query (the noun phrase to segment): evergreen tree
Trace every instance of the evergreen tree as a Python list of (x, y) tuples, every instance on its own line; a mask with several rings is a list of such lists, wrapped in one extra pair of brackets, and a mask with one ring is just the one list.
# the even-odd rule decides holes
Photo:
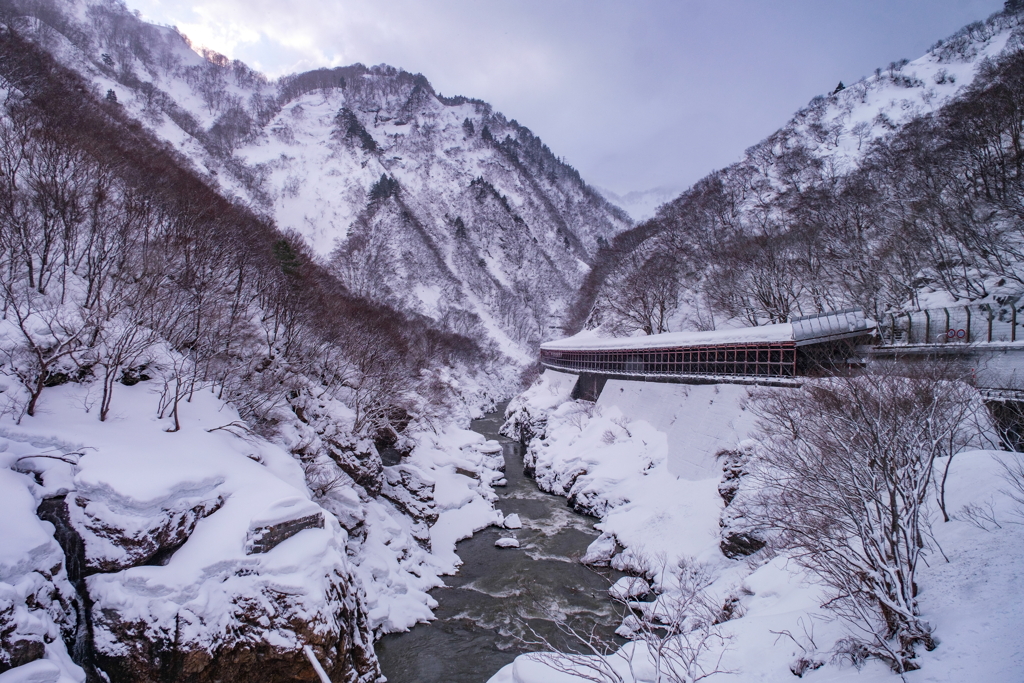
[(369, 195), (370, 201), (378, 201), (387, 199), (398, 194), (399, 188), (399, 182), (383, 173), (380, 178), (372, 187)]
[(288, 241), (284, 239), (280, 239), (273, 244), (273, 252), (283, 272), (289, 276), (295, 276), (299, 274), (300, 259)]

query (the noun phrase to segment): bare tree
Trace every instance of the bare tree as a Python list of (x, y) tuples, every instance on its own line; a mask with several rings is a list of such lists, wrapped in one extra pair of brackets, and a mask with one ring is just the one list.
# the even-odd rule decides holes
[(840, 377), (807, 383), (799, 391), (755, 390), (752, 405), (761, 422), (761, 452), (752, 465), (752, 475), (762, 491), (749, 504), (748, 513), (778, 550), (784, 550), (821, 579), (832, 592), (828, 603), (854, 631), (843, 646), (853, 657), (880, 657), (899, 673), (918, 668), (914, 660), (916, 646), (936, 647), (931, 626), (921, 618), (917, 599), (916, 570), (929, 548), (925, 501), (933, 483), (933, 463), (937, 457), (951, 455), (971, 437), (972, 388), (945, 376), (933, 364), (912, 366), (883, 365), (856, 377)]
[(76, 371), (79, 366), (77, 356), (86, 347), (87, 339), (95, 328), (95, 322), (85, 309), (61, 306), (56, 296), (39, 293), (37, 289), (0, 277), (0, 295), (4, 300), (8, 318), (16, 332), (16, 338), (2, 340), (0, 351), (5, 371), (14, 375), (28, 392), (28, 400), (25, 406), (25, 414), (34, 416), (38, 400), (44, 388), (55, 382), (58, 368), (67, 363)]
[(641, 263), (628, 265), (617, 290), (608, 300), (608, 306), (627, 328), (643, 330), (648, 335), (668, 332), (670, 319), (679, 307), (680, 266), (672, 256), (664, 254), (655, 254)]
[(621, 648), (612, 640), (601, 635), (596, 625), (586, 627), (566, 622), (552, 614), (548, 615), (563, 637), (562, 648), (526, 623), (531, 639), (522, 639), (525, 644), (546, 650), (529, 655), (551, 669), (597, 683), (623, 683), (622, 669), (628, 669), (632, 681), (645, 680), (654, 683), (695, 683), (717, 674), (731, 673), (720, 667), (727, 643), (719, 627), (721, 610), (708, 591), (715, 577), (707, 566), (685, 558), (670, 568), (665, 557), (653, 558), (641, 550), (633, 549), (634, 562), (651, 573), (662, 577), (661, 592), (654, 602), (635, 602), (628, 595), (612, 593), (613, 600), (622, 607), (623, 625), (617, 632), (634, 642)]

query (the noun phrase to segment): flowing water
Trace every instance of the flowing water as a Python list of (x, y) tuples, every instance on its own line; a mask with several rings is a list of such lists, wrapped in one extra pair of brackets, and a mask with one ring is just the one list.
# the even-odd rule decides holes
[[(591, 528), (596, 519), (573, 512), (563, 498), (541, 492), (533, 481), (523, 475), (521, 445), (497, 434), (503, 419), (504, 403), (499, 410), (473, 422), (472, 430), (502, 443), (508, 486), (494, 489), (500, 498), (496, 506), (506, 515), (519, 513), (524, 528), (512, 531), (490, 527), (459, 543), (456, 551), (463, 562), (457, 575), (444, 578), (447, 586), (430, 592), (439, 603), (433, 622), (418, 625), (406, 633), (386, 635), (375, 646), (384, 673), (390, 683), (482, 683), (522, 652), (547, 648), (534, 644), (543, 637), (561, 650), (569, 645), (555, 623), (566, 623), (588, 631), (595, 623), (603, 637), (610, 639), (619, 622), (606, 589), (621, 575), (611, 570), (593, 571), (577, 561), (598, 534)], [(499, 549), (494, 546), (496, 539), (513, 535), (521, 542), (519, 549)]]

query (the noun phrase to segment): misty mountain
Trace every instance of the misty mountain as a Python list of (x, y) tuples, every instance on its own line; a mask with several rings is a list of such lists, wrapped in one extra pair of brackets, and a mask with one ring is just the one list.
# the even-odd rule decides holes
[(597, 188), (600, 193), (611, 203), (623, 209), (636, 222), (648, 220), (653, 217), (660, 206), (675, 198), (679, 193), (679, 187), (659, 187), (646, 190), (634, 190), (621, 195), (605, 188)]

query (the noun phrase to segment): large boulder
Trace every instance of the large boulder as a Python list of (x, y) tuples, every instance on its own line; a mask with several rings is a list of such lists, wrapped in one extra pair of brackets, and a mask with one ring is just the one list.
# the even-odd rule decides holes
[(67, 509), (71, 522), (84, 541), (85, 551), (85, 569), (87, 573), (112, 572), (148, 563), (163, 564), (174, 551), (185, 543), (193, 532), (197, 523), (220, 508), (225, 500), (211, 486), (207, 490), (183, 491), (178, 495), (156, 504), (148, 503), (139, 506), (133, 501), (106, 490), (81, 490), (68, 496)]

